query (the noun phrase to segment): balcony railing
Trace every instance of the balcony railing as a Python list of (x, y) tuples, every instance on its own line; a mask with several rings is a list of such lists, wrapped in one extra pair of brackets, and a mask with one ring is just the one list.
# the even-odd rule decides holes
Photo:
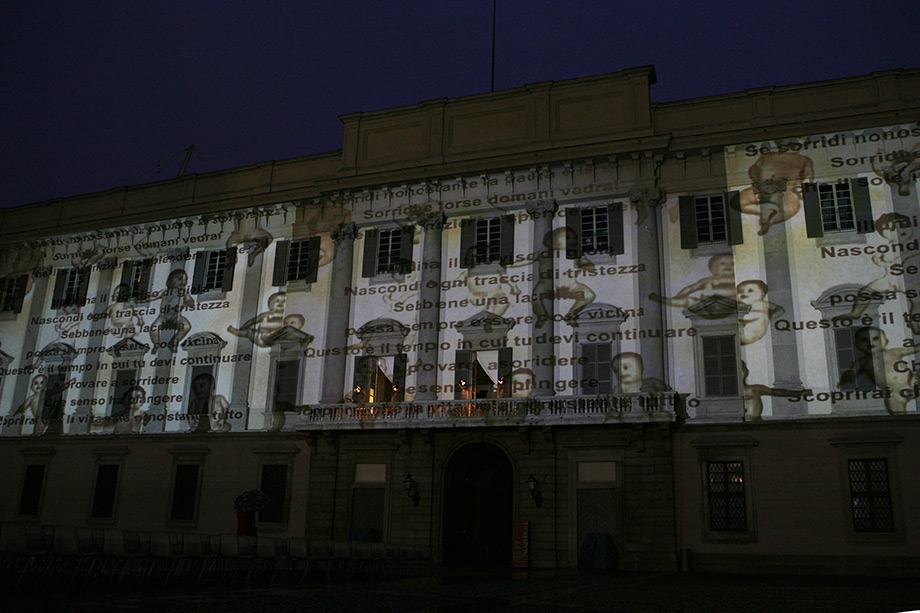
[(282, 430), (427, 428), (494, 426), (534, 426), (674, 421), (675, 415), (675, 402), (679, 402), (679, 395), (673, 392), (650, 393), (570, 396), (539, 398), (509, 398), (462, 400), (444, 400), (389, 403), (369, 403), (322, 405), (304, 405), (293, 411), (286, 412)]

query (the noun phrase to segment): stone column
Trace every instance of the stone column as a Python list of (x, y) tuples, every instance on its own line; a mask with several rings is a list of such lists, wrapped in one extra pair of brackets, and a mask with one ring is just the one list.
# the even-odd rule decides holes
[[(419, 222), (425, 233), (424, 237), (420, 279), (419, 295), (423, 306), (418, 315), (419, 332), (418, 341), (422, 348), (418, 354), (420, 364), (438, 364), (440, 310), (437, 305), (440, 298), (442, 231), (446, 222), (446, 216), (440, 212), (433, 212), (422, 217)], [(426, 386), (426, 391), (415, 394), (415, 400), (423, 401), (436, 400), (439, 395), (431, 389), (437, 384), (438, 368), (428, 370), (417, 370), (416, 387)]]
[[(237, 266), (245, 265), (245, 273), (239, 299), (240, 306), (239, 322), (245, 322), (256, 316), (259, 311), (261, 291), (263, 251), (249, 252), (248, 257), (237, 256)], [(243, 418), (228, 420), (233, 431), (244, 430), (251, 426), (249, 412), (251, 404), (250, 392), (257, 391), (250, 389), (251, 373), (254, 355), (248, 361), (240, 360), (234, 363), (231, 395), (229, 411), (243, 413)], [(253, 353), (253, 342), (238, 336), (236, 348), (238, 354)], [(270, 419), (266, 414), (266, 420)]]
[[(533, 396), (554, 396), (554, 347), (552, 337), (554, 333), (555, 302), (554, 251), (552, 221), (558, 206), (556, 200), (543, 200), (529, 205), (526, 210), (534, 222), (532, 246), (533, 252), (538, 255), (532, 266), (535, 283), (533, 287), (532, 306), (535, 318), (532, 329), (532, 352), (535, 387)], [(548, 386), (540, 384), (544, 381), (550, 382)]]
[(325, 342), (325, 349), (339, 348), (342, 350), (335, 354), (327, 353), (324, 359), (321, 404), (333, 404), (342, 402), (345, 392), (346, 347), (348, 342), (347, 329), (351, 310), (349, 289), (352, 282), (354, 251), (354, 243), (357, 236), (357, 228), (355, 223), (340, 223), (330, 234), (335, 244), (335, 253), (332, 265), (331, 283), (328, 297)]
[(666, 196), (664, 190), (658, 187), (633, 188), (629, 193), (630, 201), (636, 209), (638, 230), (635, 252), (636, 262), (640, 259), (645, 265), (645, 270), (639, 274), (638, 282), (639, 294), (643, 301), (640, 305), (643, 312), (639, 317), (638, 328), (642, 330), (661, 330), (660, 334), (654, 337), (648, 335), (640, 340), (640, 353), (644, 367), (642, 391), (661, 391), (657, 389), (646, 389), (646, 381), (655, 388), (656, 381), (666, 381), (664, 369), (667, 347), (664, 330), (666, 326), (661, 303), (653, 300), (644, 300), (651, 294), (661, 295), (663, 291), (661, 277), (660, 252), (661, 246), (659, 226), (660, 210)]

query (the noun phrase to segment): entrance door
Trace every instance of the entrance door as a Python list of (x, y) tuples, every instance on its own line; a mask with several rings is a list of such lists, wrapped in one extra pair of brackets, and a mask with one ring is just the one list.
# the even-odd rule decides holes
[(474, 443), (461, 448), (448, 463), (445, 476), (445, 498), (443, 532), (444, 537), (443, 546), (445, 563), (507, 567), (511, 565), (513, 485), (512, 466), (506, 455), (494, 445), (483, 443)]

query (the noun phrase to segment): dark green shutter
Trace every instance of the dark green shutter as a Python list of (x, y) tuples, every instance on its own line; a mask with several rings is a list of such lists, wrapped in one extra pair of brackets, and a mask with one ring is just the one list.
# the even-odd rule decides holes
[(874, 226), (868, 180), (863, 177), (858, 177), (850, 180), (851, 193), (853, 198), (855, 213), (855, 219), (857, 232), (862, 234), (866, 233), (870, 233), (874, 231)]
[(308, 269), (304, 281), (307, 283), (314, 283), (317, 279), (319, 262), (321, 239), (318, 235), (310, 238), (307, 245), (308, 253), (307, 265)]
[(82, 307), (85, 303), (90, 279), (91, 267), (86, 267), (79, 269), (78, 274), (79, 274), (74, 305)]
[(225, 292), (228, 292), (232, 290), (234, 273), (237, 257), (237, 248), (234, 246), (226, 249), (225, 252), (225, 266), (222, 277), (221, 290)]
[(272, 281), (272, 286), (284, 286), (287, 282), (291, 241), (277, 241), (276, 244)]
[(69, 269), (56, 269), (55, 272), (56, 277), (51, 309), (57, 309), (61, 308), (62, 300), (67, 277), (69, 273)]
[(27, 285), (28, 275), (22, 275), (15, 279), (10, 279), (7, 281), (15, 284), (14, 295), (12, 306), (12, 310), (15, 314), (21, 312)]
[(378, 229), (368, 229), (364, 231), (364, 252), (362, 273), (362, 277), (375, 277), (377, 273)]
[(728, 245), (743, 244), (743, 233), (742, 220), (740, 208), (740, 193), (736, 190), (725, 193), (725, 211), (727, 222)]
[(140, 285), (138, 295), (140, 299), (144, 300), (149, 297), (150, 289), (150, 285), (153, 266), (153, 259), (145, 259), (139, 263), (142, 267), (142, 273), (139, 281)]
[[(579, 259), (582, 255), (582, 230), (581, 209), (577, 207), (571, 207), (566, 209), (566, 225), (565, 246), (567, 259)], [(554, 244), (549, 247), (554, 249)]]
[(127, 260), (122, 263), (122, 272), (120, 280), (120, 284), (127, 286), (129, 290), (132, 289), (132, 285), (133, 273), (135, 265), (140, 265), (140, 261), (136, 262), (132, 260)]
[(463, 268), (472, 268), (476, 262), (476, 232), (477, 220), (474, 218), (469, 218), (461, 221), (461, 235), (460, 266)]
[(500, 233), (501, 240), (500, 251), (500, 264), (503, 266), (510, 266), (514, 260), (514, 227), (515, 219), (514, 215), (506, 215), (501, 218)]
[(399, 264), (400, 273), (405, 274), (410, 273), (412, 269), (413, 251), (415, 229), (415, 225), (407, 225), (401, 229), (400, 259)]
[(508, 347), (498, 349), (498, 365), (497, 374), (500, 381), (502, 381), (501, 390), (502, 397), (507, 397), (511, 396), (511, 376), (513, 360), (513, 349)]
[(398, 390), (396, 394), (397, 399), (404, 394), (408, 358), (405, 353), (401, 353), (394, 356), (393, 379), (394, 385), (397, 386)]
[(681, 246), (682, 249), (695, 249), (698, 245), (698, 237), (695, 213), (694, 196), (679, 196), (679, 206)]
[(818, 187), (817, 183), (806, 183), (802, 185), (803, 191), (803, 205), (807, 236), (811, 238), (823, 237), (823, 224), (821, 214)]
[(616, 202), (608, 204), (607, 210), (608, 218), (609, 252), (612, 255), (623, 254), (625, 250), (624, 243), (624, 235), (623, 210), (622, 203)]
[(376, 359), (372, 356), (357, 356), (355, 363), (354, 388), (361, 387), (361, 397), (365, 402), (368, 397), (368, 390), (371, 367), (376, 365)]
[(191, 293), (195, 294), (202, 293), (207, 265), (207, 251), (202, 251), (195, 254), (195, 261)]

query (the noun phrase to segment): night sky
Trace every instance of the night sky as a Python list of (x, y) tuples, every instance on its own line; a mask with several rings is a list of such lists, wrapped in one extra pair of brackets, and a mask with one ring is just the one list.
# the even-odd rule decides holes
[[(489, 92), (492, 1), (264, 2), (11, 1), (0, 3), (0, 134), (3, 146), (0, 167), (0, 208), (176, 177), (185, 147), (195, 144), (187, 175), (340, 149), (343, 114), (412, 104), (425, 100)], [(660, 82), (652, 87), (652, 101), (663, 102), (737, 91), (747, 88), (839, 78), (920, 65), (920, 2), (840, 2), (819, 4), (806, 2), (714, 3), (703, 8), (692, 2), (498, 2), (495, 89), (654, 65)]]

